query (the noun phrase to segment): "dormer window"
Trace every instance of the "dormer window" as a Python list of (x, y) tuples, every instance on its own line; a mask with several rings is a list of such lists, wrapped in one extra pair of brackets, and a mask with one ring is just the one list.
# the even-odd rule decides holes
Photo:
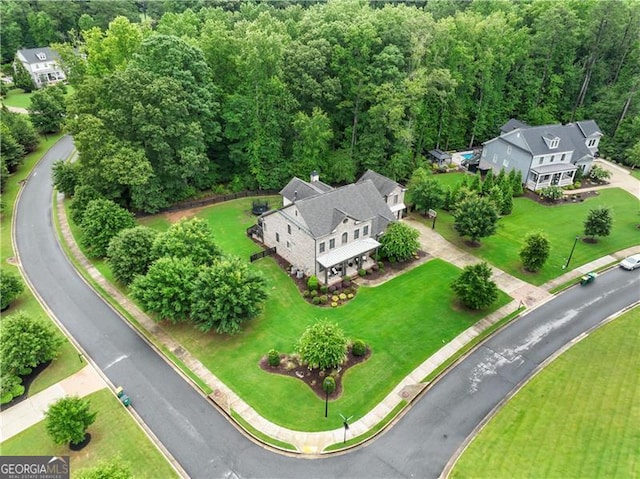
[(557, 148), (559, 144), (560, 138), (556, 136), (551, 136), (551, 135), (547, 133), (542, 136), (542, 137), (546, 144), (549, 149), (553, 149)]
[(37, 54), (36, 52), (36, 56), (39, 60), (43, 61), (46, 60), (46, 54), (42, 52), (38, 52)]
[(587, 146), (591, 148), (596, 146), (598, 142), (598, 139), (596, 138), (592, 138), (587, 141)]

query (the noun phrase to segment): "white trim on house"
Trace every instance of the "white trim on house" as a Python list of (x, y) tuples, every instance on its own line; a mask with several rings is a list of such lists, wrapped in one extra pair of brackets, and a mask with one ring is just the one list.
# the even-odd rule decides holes
[(316, 261), (325, 268), (329, 268), (358, 256), (363, 255), (379, 247), (380, 243), (374, 239), (370, 238), (367, 238), (353, 242), (332, 250), (327, 253), (317, 257)]

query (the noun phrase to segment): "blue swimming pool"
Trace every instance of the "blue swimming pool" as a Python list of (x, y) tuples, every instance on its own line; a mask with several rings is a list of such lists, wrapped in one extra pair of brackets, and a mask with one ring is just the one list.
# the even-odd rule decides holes
[(466, 153), (461, 155), (463, 159), (468, 160), (472, 159), (474, 155), (472, 154), (474, 153)]

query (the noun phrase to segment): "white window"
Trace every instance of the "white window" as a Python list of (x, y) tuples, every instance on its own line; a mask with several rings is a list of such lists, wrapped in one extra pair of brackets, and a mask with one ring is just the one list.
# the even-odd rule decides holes
[(395, 194), (394, 197), (394, 204), (397, 204), (398, 202), (398, 194)]
[(498, 155), (496, 154), (494, 154), (492, 159), (493, 163), (497, 163)]
[(329, 247), (330, 249), (334, 249), (335, 247), (335, 239), (330, 239), (329, 243)]
[(290, 249), (290, 242), (288, 241), (287, 240), (286, 245), (287, 249)]
[(319, 253), (323, 253), (325, 250), (325, 242), (321, 242), (320, 244), (319, 242)]
[(38, 52), (37, 54), (36, 52), (36, 56), (39, 60), (43, 61), (46, 60), (46, 54), (42, 52)]
[(348, 233), (346, 232), (342, 234), (342, 245), (347, 244), (348, 240)]
[(564, 162), (566, 157), (566, 153), (563, 153), (561, 157), (561, 160), (559, 161)]
[(363, 236), (367, 236), (369, 233), (369, 226), (367, 225), (366, 224), (363, 228)]
[(552, 163), (553, 161), (554, 163), (555, 155), (551, 155), (550, 162)]
[(538, 161), (538, 164), (542, 164), (544, 160), (544, 157), (540, 157)]
[(592, 147), (596, 145), (597, 143), (597, 139), (590, 139), (588, 142), (588, 147)]
[(510, 155), (512, 151), (512, 149), (511, 145), (508, 145), (507, 148), (507, 155)]
[(482, 157), (485, 158), (486, 156), (486, 150), (483, 149), (482, 153)]
[(353, 233), (354, 239), (355, 240), (359, 239), (359, 235), (360, 231), (361, 230), (357, 229), (355, 230), (354, 231), (354, 235)]
[(559, 141), (560, 140), (556, 138), (556, 139), (551, 140), (549, 147), (550, 149), (554, 149), (558, 147)]
[(280, 238), (279, 237), (279, 233), (276, 233), (276, 242), (279, 242)]
[(291, 234), (291, 225), (287, 225), (287, 228), (288, 234)]
[(509, 164), (509, 160), (505, 159), (503, 159), (503, 163), (502, 164), (504, 168), (508, 168)]

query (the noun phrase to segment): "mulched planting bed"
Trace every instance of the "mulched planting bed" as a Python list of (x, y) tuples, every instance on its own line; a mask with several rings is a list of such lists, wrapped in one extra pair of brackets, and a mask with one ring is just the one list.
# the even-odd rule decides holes
[(598, 196), (598, 191), (590, 191), (574, 193), (570, 192), (561, 199), (554, 201), (550, 201), (529, 190), (525, 190), (523, 196), (532, 200), (542, 205), (547, 206), (553, 206), (560, 205), (568, 203), (572, 203), (581, 202), (590, 197)]
[(332, 375), (336, 383), (336, 389), (328, 397), (333, 400), (339, 398), (342, 393), (342, 376), (349, 368), (366, 361), (371, 355), (371, 351), (368, 347), (365, 356), (354, 356), (349, 347), (346, 357), (345, 363), (335, 370), (333, 369), (324, 371), (318, 368), (309, 370), (308, 366), (301, 364), (298, 357), (294, 355), (280, 354), (280, 366), (269, 366), (267, 356), (263, 357), (259, 363), (260, 368), (266, 372), (288, 376), (296, 378), (308, 385), (319, 398), (324, 399), (326, 394), (322, 387), (322, 383), (327, 375)]

